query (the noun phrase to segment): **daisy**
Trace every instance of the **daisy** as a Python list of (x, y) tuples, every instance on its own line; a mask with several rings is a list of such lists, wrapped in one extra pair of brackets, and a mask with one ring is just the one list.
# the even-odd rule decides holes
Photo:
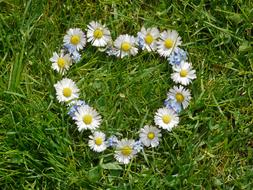
[(139, 40), (141, 40), (143, 42), (141, 46), (142, 50), (146, 49), (146, 50), (150, 52), (151, 51), (155, 51), (157, 47), (157, 43), (156, 42), (157, 38), (159, 38), (160, 34), (159, 30), (155, 27), (151, 28), (147, 28), (147, 29), (143, 27), (142, 27), (140, 32), (138, 32), (138, 36)]
[(133, 157), (137, 154), (137, 152), (134, 148), (135, 141), (133, 140), (122, 139), (122, 140), (118, 142), (117, 147), (116, 145), (115, 156), (114, 154), (115, 159), (121, 163), (128, 164)]
[(172, 110), (165, 107), (163, 108), (159, 108), (156, 113), (154, 119), (155, 124), (161, 128), (166, 129), (169, 131), (171, 131), (173, 127), (177, 126), (179, 122), (179, 118), (177, 114)]
[(63, 52), (62, 51), (59, 55), (55, 52), (53, 52), (53, 56), (50, 59), (51, 63), (52, 61), (52, 66), (53, 70), (54, 70), (63, 74), (69, 69), (72, 63), (71, 59), (69, 55), (70, 54), (65, 54), (65, 56)]
[(91, 107), (87, 105), (83, 105), (79, 107), (75, 113), (75, 115), (73, 119), (76, 121), (76, 124), (78, 128), (78, 131), (82, 132), (85, 128), (86, 129), (94, 130), (99, 127), (101, 123), (101, 117), (97, 112), (96, 110)]
[(60, 81), (57, 82), (54, 86), (56, 90), (56, 92), (57, 98), (59, 102), (66, 102), (70, 101), (79, 97), (79, 90), (76, 85), (71, 79), (65, 78)]
[(64, 46), (69, 48), (70, 50), (71, 48), (71, 51), (77, 50), (78, 51), (82, 49), (84, 48), (82, 47), (84, 47), (86, 43), (86, 39), (85, 35), (81, 29), (77, 28), (72, 28), (68, 30), (66, 35), (64, 37), (64, 41), (63, 39), (64, 45)]
[(92, 43), (93, 46), (99, 47), (103, 47), (107, 45), (110, 40), (111, 42), (111, 37), (110, 32), (107, 27), (97, 22), (93, 21), (88, 24), (87, 37), (88, 38), (87, 41)]
[(140, 129), (140, 135), (139, 133), (140, 139), (140, 140), (145, 146), (150, 147), (148, 146), (155, 147), (159, 145), (159, 137), (161, 137), (160, 130), (155, 127), (146, 125), (145, 124), (144, 128)]
[(175, 86), (171, 89), (169, 91), (167, 95), (169, 99), (176, 99), (177, 103), (181, 105), (182, 105), (183, 109), (187, 108), (191, 99), (191, 95), (189, 90), (184, 88), (184, 87), (180, 85), (179, 87)]
[(89, 137), (90, 139), (88, 143), (89, 147), (93, 150), (97, 152), (101, 152), (105, 150), (107, 147), (105, 141), (105, 134), (101, 132), (95, 131), (92, 136), (91, 134)]
[(183, 85), (187, 85), (191, 83), (193, 79), (197, 78), (195, 73), (196, 71), (192, 69), (192, 65), (190, 63), (183, 61), (179, 64), (181, 65), (175, 65), (174, 64), (173, 69), (175, 72), (171, 74), (171, 79), (176, 83), (181, 83)]
[(121, 35), (115, 40), (114, 45), (117, 49), (117, 53), (116, 56), (123, 58), (123, 57), (131, 55), (136, 55), (138, 53), (138, 49), (135, 47), (137, 44), (136, 38), (133, 36), (131, 36), (127, 34), (125, 35)]
[(169, 57), (170, 55), (177, 46), (181, 45), (182, 41), (181, 42), (181, 37), (179, 35), (177, 31), (173, 30), (166, 30), (168, 31), (163, 31), (160, 35), (160, 39), (157, 43), (157, 51), (160, 55), (165, 57)]

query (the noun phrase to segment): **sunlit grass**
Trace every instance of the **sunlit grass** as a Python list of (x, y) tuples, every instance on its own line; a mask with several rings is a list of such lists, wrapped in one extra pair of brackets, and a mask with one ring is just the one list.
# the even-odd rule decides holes
[[(252, 189), (253, 121), (253, 79), (252, 27), (253, 13), (252, 1), (140, 1), (68, 1), (63, 2), (59, 1), (0, 1), (0, 89), (0, 189), (155, 189)], [(190, 87), (193, 97), (190, 107), (181, 114), (179, 127), (169, 133), (164, 133), (160, 146), (154, 149), (145, 149), (145, 154), (139, 154), (131, 164), (124, 166), (115, 162), (112, 149), (100, 154), (91, 151), (87, 145), (89, 132), (79, 133), (75, 125), (66, 113), (67, 109), (56, 101), (53, 84), (62, 78), (51, 69), (50, 57), (53, 51), (59, 51), (66, 31), (71, 27), (79, 27), (84, 30), (91, 20), (97, 20), (106, 24), (111, 31), (114, 39), (120, 34), (136, 34), (142, 26), (158, 26), (161, 30), (170, 28), (178, 31), (184, 42), (183, 48), (189, 52), (189, 58), (197, 72), (197, 78)], [(143, 52), (132, 58), (120, 59), (109, 57), (89, 45), (83, 53), (82, 61), (72, 67), (66, 76), (75, 80), (81, 91), (81, 97), (100, 112), (103, 117), (102, 131), (109, 135), (114, 134), (120, 137), (137, 138), (137, 131), (145, 124), (152, 124), (155, 111), (161, 106), (172, 83), (170, 76), (171, 70), (166, 61), (157, 55)]]

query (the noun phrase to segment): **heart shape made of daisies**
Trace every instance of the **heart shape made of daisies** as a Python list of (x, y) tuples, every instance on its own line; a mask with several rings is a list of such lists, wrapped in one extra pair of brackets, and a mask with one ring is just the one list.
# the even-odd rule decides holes
[(142, 27), (140, 32), (138, 32), (137, 37), (132, 36), (127, 34), (118, 36), (113, 42), (109, 29), (105, 26), (95, 21), (93, 21), (88, 24), (85, 34), (80, 28), (73, 28), (69, 29), (64, 37), (62, 49), (60, 53), (53, 52), (53, 56), (49, 59), (52, 63), (52, 68), (63, 76), (70, 69), (71, 65), (80, 61), (82, 57), (80, 53), (88, 41), (93, 46), (98, 47), (100, 51), (104, 51), (109, 56), (115, 56), (121, 58), (134, 56), (141, 50), (151, 52), (156, 52), (162, 57), (166, 58), (172, 67), (173, 71), (171, 78), (177, 85), (170, 89), (164, 102), (164, 106), (157, 110), (154, 117), (154, 126), (146, 125), (140, 129), (138, 140), (124, 138), (119, 140), (115, 135), (106, 138), (106, 134), (98, 130), (103, 119), (98, 112), (84, 101), (79, 98), (79, 90), (74, 81), (68, 78), (64, 78), (55, 84), (57, 100), (61, 103), (65, 103), (68, 108), (68, 113), (75, 122), (78, 131), (91, 130), (91, 135), (89, 136), (88, 145), (93, 151), (102, 152), (111, 146), (115, 151), (114, 157), (119, 163), (127, 164), (136, 156), (138, 152), (143, 151), (144, 147), (157, 147), (162, 135), (160, 129), (171, 131), (179, 122), (179, 114), (183, 109), (187, 108), (191, 99), (191, 92), (186, 88), (196, 77), (195, 70), (193, 69), (192, 64), (187, 61), (187, 52), (178, 47), (182, 44), (181, 38), (176, 30), (166, 30), (161, 32), (155, 27), (148, 28)]

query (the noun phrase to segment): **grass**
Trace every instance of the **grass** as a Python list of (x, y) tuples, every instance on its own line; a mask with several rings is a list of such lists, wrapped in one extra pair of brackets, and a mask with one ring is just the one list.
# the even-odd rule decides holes
[[(249, 0), (214, 0), (146, 1), (142, 0), (130, 1), (109, 0), (91, 1), (24, 1), (4, 1), (0, 2), (0, 73), (1, 78), (0, 83), (0, 189), (155, 189), (253, 189), (253, 163), (252, 159), (253, 151), (253, 64), (252, 37), (253, 3)], [(162, 29), (172, 28), (179, 32), (184, 42), (183, 48), (188, 51), (198, 77), (191, 86), (193, 99), (189, 108), (180, 115), (180, 126), (170, 133), (164, 133), (160, 146), (155, 149), (145, 149), (145, 154), (141, 154), (128, 165), (120, 165), (115, 162), (112, 149), (100, 154), (90, 151), (87, 145), (88, 131), (80, 134), (66, 112), (66, 107), (56, 102), (53, 84), (62, 77), (52, 71), (49, 59), (54, 51), (59, 51), (65, 31), (71, 27), (79, 27), (85, 29), (90, 20), (98, 20), (104, 23), (111, 29), (113, 38), (123, 33), (136, 34), (142, 26), (156, 26)], [(156, 55), (143, 52), (133, 58), (120, 60), (106, 56), (89, 45), (83, 55), (82, 61), (71, 68), (67, 75), (76, 81), (81, 91), (81, 97), (98, 110), (103, 117), (102, 130), (109, 134), (116, 134), (120, 137), (137, 138), (136, 134), (143, 124), (151, 124), (155, 110), (161, 106), (171, 85), (170, 74), (171, 70), (165, 61)]]

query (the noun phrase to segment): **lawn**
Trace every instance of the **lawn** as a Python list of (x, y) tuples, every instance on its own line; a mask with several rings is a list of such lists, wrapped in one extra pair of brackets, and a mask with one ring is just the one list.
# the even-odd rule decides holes
[[(83, 1), (35, 0), (11, 1), (3, 0), (0, 4), (0, 115), (0, 189), (209, 189), (253, 189), (253, 39), (253, 2), (249, 0), (180, 0), (176, 1), (166, 0), (157, 1), (147, 0), (124, 1), (116, 0)], [(78, 132), (75, 124), (67, 113), (67, 108), (56, 100), (54, 84), (63, 77), (51, 69), (50, 59), (54, 51), (60, 51), (64, 35), (69, 28), (78, 27), (85, 30), (88, 23), (93, 20), (99, 21), (107, 25), (114, 39), (121, 34), (136, 35), (143, 25), (148, 27), (155, 26), (161, 30), (176, 29), (183, 40), (183, 47), (189, 54), (189, 58), (197, 72), (197, 78), (190, 86), (193, 99), (189, 107), (180, 114), (180, 125), (171, 132), (163, 131), (159, 147), (146, 149), (125, 166), (115, 161), (112, 148), (101, 153), (92, 152), (87, 144), (90, 131)], [(81, 91), (80, 96), (100, 113), (104, 119), (100, 129), (108, 135), (116, 135), (120, 138), (126, 137), (136, 139), (140, 128), (146, 123), (153, 124), (153, 117), (156, 110), (161, 107), (168, 91), (173, 85), (170, 76), (172, 71), (166, 60), (155, 53), (141, 52), (136, 56), (122, 59), (107, 56), (102, 52), (88, 44), (83, 52), (81, 61), (71, 67), (66, 76), (76, 81)]]

